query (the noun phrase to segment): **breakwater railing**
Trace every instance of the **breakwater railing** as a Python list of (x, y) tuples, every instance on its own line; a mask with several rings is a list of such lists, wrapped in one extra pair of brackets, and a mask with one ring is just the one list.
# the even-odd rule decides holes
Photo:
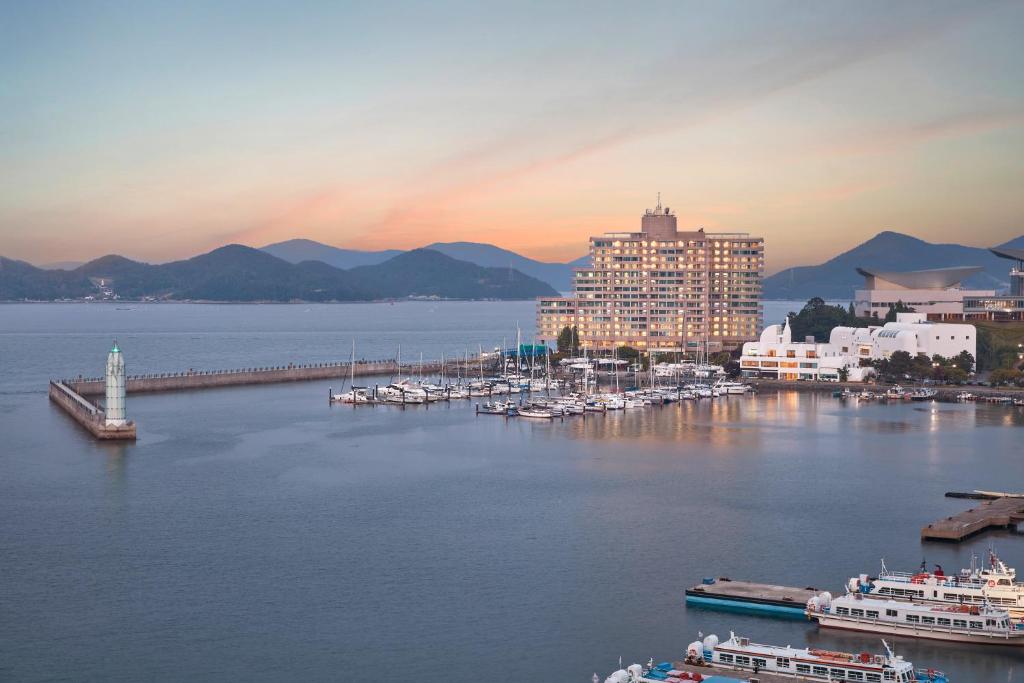
[[(354, 365), (350, 362), (312, 363), (216, 370), (190, 370), (173, 373), (158, 373), (131, 375), (126, 378), (126, 392), (133, 393), (175, 391), (221, 387), (344, 378), (354, 375), (363, 376), (436, 374), (441, 371), (443, 365), (439, 361), (405, 363), (399, 364), (394, 360), (359, 360)], [(80, 377), (61, 380), (63, 384), (82, 396), (100, 394), (105, 391), (105, 379), (101, 377), (84, 378)], [(467, 367), (464, 363), (449, 362), (444, 365), (449, 373), (461, 368), (464, 373), (476, 371), (479, 366), (471, 361)]]
[(136, 425), (130, 421), (122, 425), (107, 425), (104, 411), (98, 406), (87, 399), (63, 382), (59, 381), (49, 381), (49, 398), (64, 409), (66, 413), (98, 439), (107, 440), (136, 440)]

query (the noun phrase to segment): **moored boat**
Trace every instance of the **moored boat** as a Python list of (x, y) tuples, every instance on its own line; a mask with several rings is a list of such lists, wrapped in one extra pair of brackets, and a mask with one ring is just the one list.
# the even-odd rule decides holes
[(495, 401), (482, 404), (477, 404), (476, 411), (479, 414), (500, 415), (505, 417), (517, 415), (517, 409), (514, 403), (501, 401)]
[(1001, 561), (993, 550), (988, 551), (988, 568), (979, 568), (973, 556), (970, 568), (962, 569), (959, 574), (946, 575), (940, 565), (932, 572), (921, 570), (913, 573), (888, 570), (883, 562), (879, 576), (873, 579), (865, 574), (849, 579), (849, 590), (876, 597), (949, 605), (982, 605), (987, 603), (1007, 610), (1013, 619), (1024, 619), (1024, 583), (1015, 582), (1015, 570)]
[(1024, 628), (1012, 622), (1007, 610), (986, 604), (943, 606), (868, 597), (860, 593), (853, 593), (829, 600), (812, 598), (808, 601), (806, 613), (809, 618), (818, 622), (821, 627), (938, 640), (972, 643), (1020, 646), (1024, 645)]
[(868, 683), (949, 683), (943, 672), (933, 669), (915, 669), (913, 663), (895, 654), (884, 640), (885, 654), (860, 653), (856, 654), (810, 648), (798, 648), (759, 644), (733, 634), (723, 643), (713, 634), (688, 645), (685, 661), (655, 664), (651, 660), (645, 668), (638, 664), (616, 671), (606, 679), (604, 683), (655, 683), (705, 680), (709, 677), (743, 675), (745, 681), (751, 673), (793, 680), (826, 682), (853, 681)]

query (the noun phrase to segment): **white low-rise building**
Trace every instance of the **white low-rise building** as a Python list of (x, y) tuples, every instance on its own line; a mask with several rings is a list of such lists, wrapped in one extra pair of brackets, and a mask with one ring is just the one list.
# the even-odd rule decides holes
[(880, 327), (874, 326), (865, 328), (837, 327), (831, 331), (829, 344), (840, 353), (854, 355), (860, 358), (878, 359), (889, 358), (895, 351), (904, 351), (913, 356), (924, 354), (930, 358), (935, 355), (951, 358), (965, 351), (976, 357), (977, 331), (974, 325), (932, 322), (922, 313), (898, 313), (896, 322), (890, 322)]
[(759, 376), (790, 380), (838, 380), (841, 368), (845, 368), (849, 381), (861, 381), (875, 373), (871, 367), (861, 367), (861, 361), (889, 358), (894, 352), (905, 351), (913, 357), (921, 354), (951, 358), (965, 351), (976, 357), (976, 329), (973, 325), (930, 322), (920, 313), (897, 314), (897, 321), (865, 328), (837, 327), (831, 331), (829, 343), (818, 343), (812, 340), (794, 343), (788, 319), (784, 325), (772, 325), (765, 328), (758, 341), (744, 344), (740, 364), (744, 376)]
[(848, 381), (861, 381), (874, 372), (872, 368), (862, 368), (855, 354), (841, 353), (829, 343), (817, 343), (812, 340), (801, 342), (793, 342), (788, 317), (784, 325), (770, 325), (764, 329), (758, 341), (744, 343), (740, 361), (741, 371), (744, 376), (753, 377), (759, 376), (790, 380), (839, 380), (841, 368), (845, 368)]

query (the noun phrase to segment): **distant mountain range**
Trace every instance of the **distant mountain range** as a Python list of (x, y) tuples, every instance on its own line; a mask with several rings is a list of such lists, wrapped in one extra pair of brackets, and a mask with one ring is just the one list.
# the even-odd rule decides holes
[(455, 299), (526, 299), (557, 294), (548, 284), (512, 268), (479, 266), (426, 248), (399, 253), (376, 264), (360, 266), (345, 270), (314, 259), (291, 263), (266, 252), (241, 245), (228, 245), (194, 258), (157, 265), (146, 264), (115, 255), (105, 256), (70, 270), (46, 270), (24, 262), (0, 257), (0, 300), (39, 300), (104, 298), (218, 301), (360, 301), (412, 297), (433, 297)]
[[(885, 230), (860, 245), (819, 265), (790, 268), (763, 279), (763, 296), (767, 299), (792, 299), (803, 300), (818, 296), (826, 299), (845, 300), (852, 299), (855, 290), (863, 285), (864, 278), (856, 272), (857, 266), (892, 271), (907, 271), (962, 266), (981, 266), (985, 270), (964, 281), (964, 287), (1000, 290), (1009, 286), (1008, 277), (1010, 262), (995, 256), (988, 249), (954, 244), (935, 244), (900, 233)], [(1024, 235), (1002, 245), (997, 246), (1024, 248)]]
[[(69, 262), (36, 267), (24, 262), (0, 258), (0, 300), (79, 298), (99, 295), (99, 280), (109, 281), (109, 290), (123, 298), (142, 298), (237, 301), (347, 301), (420, 296), (465, 299), (528, 299), (572, 290), (572, 268), (590, 266), (589, 255), (568, 263), (551, 263), (534, 260), (493, 245), (468, 242), (436, 243), (410, 251), (392, 250), (370, 251), (343, 249), (300, 238), (255, 249), (233, 244), (187, 260), (152, 265), (110, 255), (84, 264)], [(1002, 290), (1008, 286), (1009, 263), (983, 248), (951, 244), (936, 244), (888, 230), (819, 265), (789, 268), (764, 279), (764, 298), (804, 300), (815, 296), (847, 301), (864, 282), (856, 267), (901, 271), (961, 266), (981, 266), (984, 270), (963, 283), (970, 288)], [(1024, 249), (1024, 235), (999, 246)]]
[[(586, 256), (569, 263), (553, 263), (538, 261), (490, 244), (468, 242), (431, 243), (422, 248), (442, 253), (453, 258), (486, 267), (510, 268), (547, 283), (561, 293), (572, 289), (572, 268), (590, 266), (590, 257)], [(264, 246), (262, 250), (287, 261), (294, 263), (310, 260), (320, 261), (339, 268), (346, 269), (367, 265), (377, 265), (403, 252), (397, 250), (363, 251), (339, 248), (306, 239), (295, 239)]]

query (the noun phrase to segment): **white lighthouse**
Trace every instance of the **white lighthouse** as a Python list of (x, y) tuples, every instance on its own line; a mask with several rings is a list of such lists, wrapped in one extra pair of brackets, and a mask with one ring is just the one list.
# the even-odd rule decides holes
[(115, 341), (107, 359), (106, 370), (106, 384), (105, 425), (118, 427), (126, 424), (125, 398), (126, 394), (126, 381), (124, 359)]

